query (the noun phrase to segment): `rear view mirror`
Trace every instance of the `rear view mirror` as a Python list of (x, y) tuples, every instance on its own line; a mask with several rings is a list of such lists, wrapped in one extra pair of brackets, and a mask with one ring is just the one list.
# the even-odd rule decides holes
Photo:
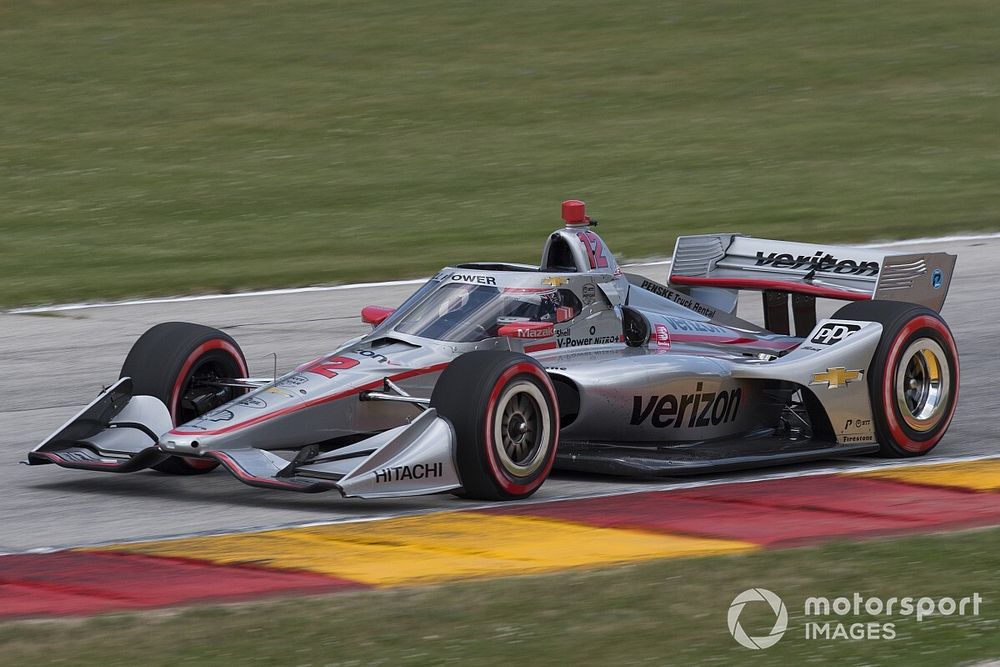
[(382, 323), (395, 312), (395, 309), (386, 307), (370, 305), (364, 307), (361, 312), (362, 321), (375, 327), (379, 326)]

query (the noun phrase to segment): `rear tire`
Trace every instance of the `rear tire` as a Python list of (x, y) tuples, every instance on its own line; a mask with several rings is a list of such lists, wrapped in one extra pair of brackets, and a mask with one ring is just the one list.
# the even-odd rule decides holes
[(957, 402), (959, 383), (959, 365), (957, 348), (952, 333), (940, 315), (931, 309), (911, 303), (888, 301), (858, 301), (844, 306), (834, 315), (835, 319), (870, 321), (882, 324), (883, 332), (868, 373), (868, 384), (880, 454), (889, 457), (912, 457), (924, 455), (937, 445), (951, 423)]
[[(196, 379), (200, 377), (247, 377), (248, 372), (245, 358), (237, 343), (228, 335), (216, 329), (202, 325), (179, 322), (169, 322), (157, 325), (145, 332), (134, 344), (123, 365), (120, 377), (131, 377), (135, 395), (149, 395), (160, 399), (167, 406), (174, 426), (185, 423), (235, 398), (246, 390), (236, 388), (227, 388), (198, 392)], [(173, 456), (152, 467), (164, 473), (187, 475), (207, 473), (218, 466), (218, 462)]]
[(454, 428), (456, 435), (456, 462), (462, 485), (460, 496), (484, 500), (510, 500), (528, 498), (545, 482), (555, 460), (560, 426), (557, 395), (550, 379), (541, 364), (526, 355), (505, 351), (474, 351), (458, 357), (444, 370), (435, 386), (430, 403)]

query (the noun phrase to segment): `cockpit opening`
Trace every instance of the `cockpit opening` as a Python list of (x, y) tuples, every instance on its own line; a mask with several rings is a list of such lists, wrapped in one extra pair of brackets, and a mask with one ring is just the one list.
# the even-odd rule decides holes
[(499, 288), (495, 286), (461, 283), (449, 283), (442, 286), (406, 314), (395, 327), (397, 332), (449, 342), (475, 342), (498, 336), (500, 327), (509, 324), (533, 322), (547, 322), (555, 324), (567, 322), (579, 315), (582, 309), (580, 299), (569, 289), (522, 287)]

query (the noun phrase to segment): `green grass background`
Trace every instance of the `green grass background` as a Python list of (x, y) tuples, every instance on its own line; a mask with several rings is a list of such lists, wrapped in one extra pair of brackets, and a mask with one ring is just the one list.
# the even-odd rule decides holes
[[(82, 621), (0, 623), (0, 665), (64, 665), (104, 667), (123, 665), (312, 665), (626, 665), (904, 665), (908, 667), (983, 664), (1000, 657), (1000, 528), (976, 532), (761, 552), (744, 555), (665, 561), (551, 575), (469, 582), (235, 606), (105, 616)], [(930, 616), (921, 621), (897, 615), (829, 617), (822, 621), (853, 623), (895, 623), (895, 640), (805, 640), (804, 601), (809, 596), (852, 597), (855, 591), (865, 597), (965, 597), (977, 592), (984, 598), (978, 616)], [(753, 652), (735, 643), (727, 629), (727, 610), (738, 593), (752, 587), (764, 587), (781, 596), (789, 612), (789, 630), (774, 647)], [(767, 635), (776, 618), (764, 604), (747, 605), (739, 621), (751, 636)]]
[(758, 0), (512, 1), (174, 0), (122, 2), (55, 0), (0, 3), (0, 305), (211, 291), (420, 275), (449, 262), (476, 259), (537, 260), (545, 234), (557, 224), (561, 199), (585, 198), (612, 250), (629, 257), (669, 254), (676, 234), (725, 230), (820, 241), (905, 237), (998, 228), (1000, 209), (1000, 4), (993, 0)]

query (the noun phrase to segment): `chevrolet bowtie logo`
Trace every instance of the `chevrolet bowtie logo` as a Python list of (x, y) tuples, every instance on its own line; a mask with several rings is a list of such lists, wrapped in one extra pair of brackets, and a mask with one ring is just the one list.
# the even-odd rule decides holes
[(828, 368), (826, 372), (813, 374), (811, 385), (815, 385), (826, 384), (828, 389), (835, 389), (845, 386), (851, 382), (861, 380), (864, 375), (863, 370), (848, 370), (842, 366), (835, 368)]

